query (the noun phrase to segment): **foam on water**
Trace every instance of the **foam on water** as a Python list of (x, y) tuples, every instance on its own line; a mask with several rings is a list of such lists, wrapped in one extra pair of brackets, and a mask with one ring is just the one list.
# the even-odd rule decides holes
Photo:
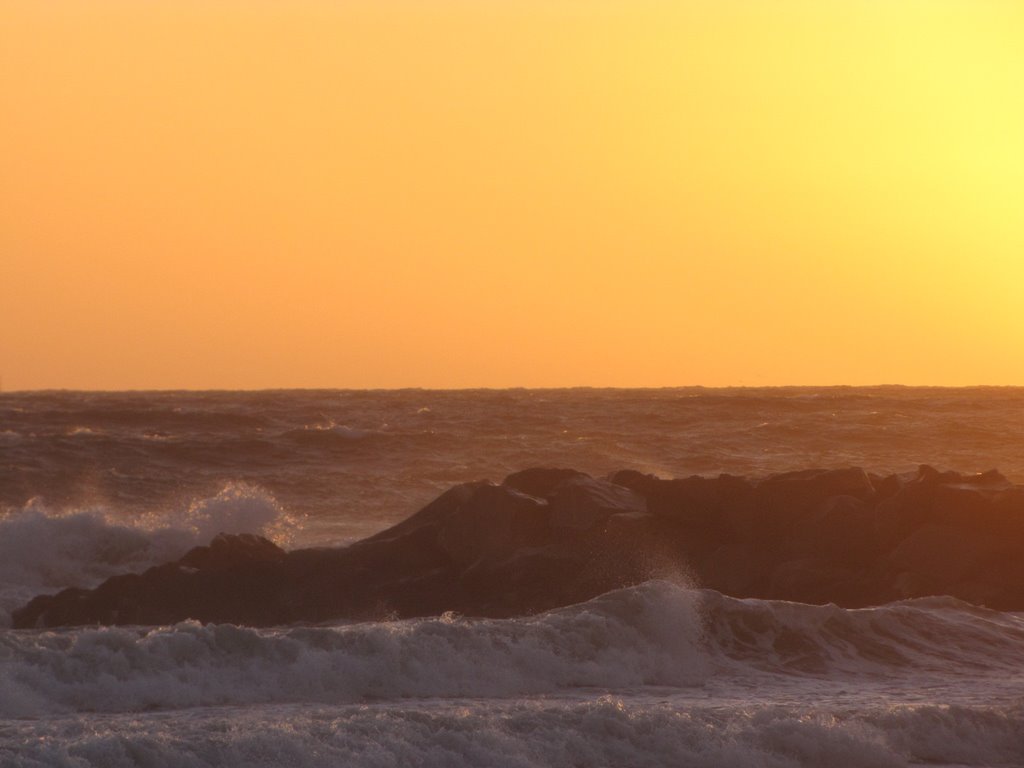
[(444, 768), (467, 766), (524, 768), (550, 765), (715, 768), (888, 768), (912, 765), (1019, 766), (1024, 755), (1024, 711), (1019, 707), (967, 708), (941, 705), (876, 707), (860, 712), (753, 703), (737, 707), (696, 706), (691, 703), (605, 696), (587, 700), (534, 700), (505, 703), (466, 701), (454, 703), (428, 702), (383, 708), (378, 706), (225, 708), (172, 719), (159, 714), (97, 719), (53, 718), (39, 724), (13, 723), (0, 731), (0, 762), (12, 768), (113, 768), (287, 766), (298, 768), (418, 766)]
[(886, 678), (900, 671), (913, 670), (915, 674), (933, 673), (944, 676), (969, 676), (984, 672), (1002, 672), (1024, 680), (1024, 615), (992, 611), (948, 597), (914, 599), (872, 608), (850, 610), (831, 605), (818, 606), (789, 602), (731, 598), (705, 589), (702, 601), (706, 635), (718, 658), (724, 663), (789, 675), (817, 675)]
[(694, 593), (662, 584), (615, 592), (582, 605), (519, 620), (463, 620), (452, 617), (327, 627), (297, 627), (267, 630), (190, 622), (158, 629), (104, 628), (41, 632), (11, 632), (0, 636), (3, 658), (0, 664), (0, 718), (79, 711), (116, 712), (215, 705), (305, 701), (337, 703), (412, 697), (516, 696), (584, 687), (634, 687), (649, 684), (683, 686), (701, 683), (707, 675), (706, 657), (700, 646), (700, 622)]
[[(649, 583), (542, 615), (505, 621), (440, 618), (364, 624), (259, 629), (186, 623), (170, 627), (0, 631), (0, 767), (249, 766), (695, 766), (699, 768), (880, 768), (921, 765), (1024, 766), (1024, 633), (1021, 616), (987, 611), (942, 597), (858, 610), (731, 598), (663, 583)], [(1019, 436), (1024, 425), (1024, 390), (846, 388), (816, 390), (573, 390), (488, 392), (34, 393), (0, 394), (0, 627), (10, 610), (38, 593), (83, 586), (173, 559), (222, 531), (263, 533), (284, 544), (297, 527), (288, 510), (308, 516), (297, 538), (306, 547), (369, 535), (400, 520), (455, 483), (503, 476), (529, 466), (572, 466), (597, 476), (631, 466), (669, 477), (726, 473), (753, 476), (817, 466), (859, 466), (882, 473), (910, 470), (923, 462), (969, 472), (999, 467), (1010, 480), (1024, 481)]]
[(71, 509), (52, 509), (35, 500), (20, 509), (0, 513), (0, 626), (8, 626), (11, 611), (36, 595), (72, 586), (90, 587), (115, 574), (140, 571), (181, 556), (192, 547), (208, 543), (217, 533), (258, 533), (286, 546), (297, 526), (297, 520), (284, 510), (271, 495), (257, 487), (239, 483), (229, 483), (215, 496), (196, 500), (181, 509), (145, 515), (129, 520), (117, 517), (102, 507)]
[(739, 679), (776, 685), (810, 679), (855, 682), (914, 678), (922, 683), (998, 675), (1001, 681), (1020, 679), (1024, 665), (1024, 629), (1018, 616), (1004, 618), (956, 604), (926, 608), (910, 604), (858, 611), (784, 603), (731, 600), (713, 592), (693, 590), (665, 582), (650, 582), (545, 614), (512, 620), (469, 620), (452, 617), (330, 626), (259, 629), (189, 622), (162, 628), (105, 628), (9, 632), (1, 635), (0, 716), (16, 717), (75, 712), (118, 712), (203, 706), (306, 702), (337, 704), (410, 698), (516, 697), (583, 689), (630, 690), (652, 686), (673, 689), (704, 685), (709, 679)]

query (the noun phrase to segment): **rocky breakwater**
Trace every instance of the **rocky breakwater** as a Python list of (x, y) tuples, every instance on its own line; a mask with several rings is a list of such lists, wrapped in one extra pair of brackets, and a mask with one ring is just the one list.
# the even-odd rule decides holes
[(502, 483), (477, 482), (454, 487), (402, 523), (346, 548), (284, 551), (260, 537), (221, 535), (178, 560), (139, 573), (117, 576), (90, 590), (74, 589), (36, 598), (13, 614), (14, 627), (102, 624), (163, 624), (188, 619), (256, 625), (431, 615), (451, 610), (466, 615), (501, 617), (525, 614), (585, 600), (606, 591), (650, 578), (679, 576), (730, 595), (862, 607), (911, 597), (946, 595), (1004, 610), (1024, 610), (1024, 490), (995, 472), (967, 476), (923, 466), (913, 474), (880, 476), (855, 469), (797, 471), (756, 480), (726, 475), (667, 480), (625, 469), (601, 480), (569, 469), (531, 469), (513, 474)]

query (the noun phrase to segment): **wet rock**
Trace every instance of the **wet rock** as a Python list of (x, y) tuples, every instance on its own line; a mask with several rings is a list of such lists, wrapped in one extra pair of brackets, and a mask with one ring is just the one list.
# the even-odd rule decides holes
[(856, 468), (828, 470), (813, 469), (797, 471), (770, 476), (758, 484), (757, 488), (759, 499), (780, 507), (810, 507), (830, 497), (845, 495), (864, 500), (871, 498), (875, 492), (871, 481), (864, 469)]
[(767, 586), (767, 561), (756, 550), (752, 550), (743, 544), (727, 544), (718, 548), (700, 564), (698, 572), (699, 584), (733, 596), (761, 596)]
[(897, 569), (931, 578), (949, 584), (953, 584), (978, 571), (985, 565), (1005, 553), (1005, 545), (1000, 539), (981, 533), (966, 537), (961, 530), (948, 525), (928, 524), (913, 532), (889, 554), (889, 559)]
[(530, 468), (510, 475), (501, 483), (505, 486), (526, 494), (542, 498), (549, 498), (561, 484), (568, 480), (589, 478), (587, 474), (571, 469), (545, 468)]
[(880, 555), (871, 504), (851, 496), (835, 496), (827, 499), (805, 517), (802, 524), (794, 531), (792, 539), (792, 550), (799, 555), (819, 558), (843, 565), (868, 564)]
[(553, 527), (583, 531), (591, 529), (604, 522), (613, 515), (621, 513), (647, 513), (647, 504), (644, 498), (631, 490), (607, 481), (599, 480), (584, 476), (570, 479), (559, 484), (551, 497), (551, 523)]
[(879, 503), (877, 509), (876, 526), (881, 546), (886, 549), (892, 549), (918, 528), (928, 523), (933, 517), (933, 501), (937, 487), (944, 481), (955, 482), (959, 480), (959, 476), (946, 477), (937, 470), (927, 465), (922, 465), (916, 472), (898, 476), (900, 487), (896, 492)]
[(785, 546), (786, 541), (806, 520), (808, 513), (818, 509), (827, 499), (838, 496), (847, 496), (864, 501), (874, 495), (874, 488), (866, 473), (858, 468), (836, 470), (806, 470), (770, 476), (757, 485), (754, 498), (755, 513), (750, 523), (751, 529), (766, 546)]
[(852, 584), (856, 579), (856, 575), (852, 570), (839, 567), (832, 562), (824, 559), (811, 557), (784, 562), (772, 570), (767, 596), (774, 599), (820, 604), (832, 602), (846, 602), (845, 595), (840, 597), (839, 589), (849, 592)]
[(221, 533), (214, 538), (208, 546), (200, 546), (189, 551), (179, 562), (180, 567), (211, 571), (228, 569), (243, 563), (280, 561), (286, 556), (285, 551), (264, 537), (251, 534), (236, 534), (232, 535)]
[(683, 526), (712, 526), (724, 529), (730, 525), (729, 512), (749, 504), (755, 487), (746, 480), (727, 475), (711, 478), (696, 476), (680, 479), (664, 480), (637, 473), (619, 472), (612, 476), (612, 482), (634, 490), (646, 499), (648, 508), (652, 513), (671, 520)]
[(1004, 610), (1024, 610), (1024, 490), (995, 472), (964, 475), (923, 466), (913, 473), (880, 477), (854, 469), (791, 472), (755, 481), (725, 475), (666, 480), (632, 471), (620, 471), (604, 481), (567, 469), (533, 469), (511, 475), (500, 485), (482, 482), (457, 485), (399, 524), (345, 548), (284, 551), (265, 539), (249, 535), (221, 535), (177, 560), (140, 573), (115, 576), (93, 589), (72, 589), (36, 598), (13, 614), (14, 627), (90, 624), (164, 624), (188, 619), (261, 625), (309, 621), (434, 615), (450, 610), (466, 615), (511, 616), (589, 599), (606, 590), (669, 574), (685, 574), (696, 584), (735, 596), (836, 603), (851, 608), (911, 597), (950, 595)]
[(505, 486), (484, 485), (477, 488), (450, 512), (438, 525), (437, 542), (459, 567), (467, 567), (482, 558), (497, 558), (506, 556), (517, 548), (541, 542), (551, 517), (547, 502)]
[(619, 541), (637, 541), (653, 532), (653, 525), (655, 516), (646, 512), (636, 511), (614, 513), (606, 519), (604, 533), (613, 539)]

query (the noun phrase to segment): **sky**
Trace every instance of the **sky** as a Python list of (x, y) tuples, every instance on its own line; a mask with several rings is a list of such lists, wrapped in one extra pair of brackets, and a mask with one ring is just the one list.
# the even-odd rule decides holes
[(1024, 3), (981, 0), (245, 0), (4, 0), (0, 16), (0, 380), (4, 390), (336, 387), (683, 386), (829, 384), (1024, 385)]

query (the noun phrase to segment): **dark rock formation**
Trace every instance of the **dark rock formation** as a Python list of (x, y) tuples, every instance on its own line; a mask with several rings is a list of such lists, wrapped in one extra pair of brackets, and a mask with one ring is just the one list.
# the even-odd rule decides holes
[(162, 624), (188, 619), (258, 625), (439, 614), (447, 610), (482, 617), (526, 614), (588, 599), (607, 590), (654, 577), (683, 575), (694, 583), (736, 596), (791, 600), (856, 607), (927, 595), (948, 595), (1000, 609), (1024, 610), (1024, 491), (994, 471), (969, 477), (924, 466), (914, 473), (881, 477), (855, 469), (799, 471), (753, 480), (728, 475), (667, 480), (625, 469), (604, 481), (567, 469), (532, 469), (512, 474), (501, 486), (482, 481), (456, 486), (398, 525), (346, 548), (284, 551), (260, 537), (221, 535), (175, 562), (110, 579), (93, 590), (72, 589), (35, 599), (12, 616), (16, 627), (86, 624)]

